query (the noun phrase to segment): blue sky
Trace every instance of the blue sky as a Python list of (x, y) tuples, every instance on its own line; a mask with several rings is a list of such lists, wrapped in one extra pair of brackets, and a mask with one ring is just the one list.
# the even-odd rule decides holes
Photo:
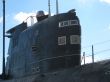
[[(74, 9), (75, 7), (78, 17), (79, 17), (82, 29), (82, 52), (86, 52), (86, 55), (91, 55), (91, 45), (94, 44), (94, 50), (96, 55), (95, 56), (95, 61), (97, 61), (105, 59), (110, 59), (110, 0), (59, 0), (59, 12), (61, 13), (66, 12), (71, 9)], [(27, 17), (31, 15), (35, 15), (37, 11), (42, 10), (43, 10), (46, 12), (48, 12), (48, 0), (6, 0), (6, 30), (7, 30), (14, 26), (18, 24), (22, 21), (26, 19)], [(0, 69), (2, 68), (2, 0), (0, 2), (0, 29), (1, 27), (0, 34)], [(55, 0), (51, 0), (51, 11), (54, 15), (56, 13), (55, 4)], [(6, 55), (8, 50), (9, 39), (6, 38)], [(90, 62), (91, 61), (91, 57), (87, 57), (86, 60), (88, 62)], [(1, 69), (0, 71), (1, 73)]]

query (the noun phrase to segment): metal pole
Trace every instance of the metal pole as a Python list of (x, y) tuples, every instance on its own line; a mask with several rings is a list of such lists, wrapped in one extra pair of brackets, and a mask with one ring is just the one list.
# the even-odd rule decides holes
[(84, 66), (85, 64), (85, 52), (83, 52), (84, 62)]
[(48, 11), (50, 17), (51, 16), (50, 5), (50, 0), (48, 0), (48, 9), (49, 7)]
[(92, 61), (94, 64), (94, 49), (92, 44)]
[(2, 74), (4, 80), (5, 77), (5, 0), (3, 0), (3, 61)]
[(59, 0), (56, 0), (56, 14), (60, 13), (59, 12), (58, 1)]
[(34, 19), (33, 16), (30, 16), (31, 22), (31, 27), (34, 23)]

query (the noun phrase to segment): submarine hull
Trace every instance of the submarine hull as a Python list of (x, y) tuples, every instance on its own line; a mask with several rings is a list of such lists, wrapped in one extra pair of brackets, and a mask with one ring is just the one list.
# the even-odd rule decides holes
[(110, 82), (110, 71), (109, 73), (110, 69), (109, 71), (110, 67), (110, 60), (106, 60), (104, 61), (93, 63), (88, 64), (80, 66), (75, 66), (77, 67), (65, 69), (52, 72), (50, 72), (42, 74), (34, 75), (20, 78), (16, 79), (3, 81), (1, 79), (0, 82)]

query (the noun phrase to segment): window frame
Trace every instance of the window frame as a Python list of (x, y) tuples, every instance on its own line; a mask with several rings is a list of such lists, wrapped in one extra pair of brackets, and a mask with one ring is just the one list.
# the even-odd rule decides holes
[(81, 39), (79, 35), (70, 35), (70, 43), (71, 45), (76, 44), (80, 44), (81, 43)]
[[(67, 20), (67, 21), (63, 21), (59, 22), (59, 28), (67, 26), (69, 26), (79, 25), (79, 24), (78, 20)], [(71, 24), (73, 23), (71, 22), (77, 22), (75, 23)], [(67, 22), (67, 25), (65, 23)]]
[(59, 37), (58, 38), (58, 45), (66, 45), (66, 36), (61, 36)]
[[(70, 25), (69, 23), (70, 26), (75, 25), (79, 25), (77, 20), (71, 20), (69, 21)], [(72, 24), (72, 21), (75, 21), (77, 23)]]

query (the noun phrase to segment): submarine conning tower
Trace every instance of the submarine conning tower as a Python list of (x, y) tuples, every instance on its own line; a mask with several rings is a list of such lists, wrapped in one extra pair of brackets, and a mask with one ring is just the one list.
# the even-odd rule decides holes
[(41, 74), (53, 71), (57, 71), (57, 70), (69, 68), (74, 67), (78, 65), (80, 65), (80, 61), (81, 45), (81, 29), (80, 22), (76, 14), (75, 10), (70, 10), (69, 12), (65, 13), (63, 13), (48, 17), (47, 15), (45, 18), (43, 14), (43, 21), (42, 18), (40, 18), (38, 20), (40, 19), (40, 21), (28, 27), (25, 22), (15, 27), (8, 31), (7, 32), (11, 34), (10, 41), (9, 54), (6, 68), (9, 74), (10, 75), (14, 78), (16, 78), (30, 75), (35, 74)]
[[(76, 17), (76, 13), (74, 9), (72, 10), (69, 11), (69, 12), (57, 15), (52, 18), (50, 18), (50, 21), (53, 21), (54, 19), (54, 22), (50, 23), (50, 29), (54, 28), (53, 29), (52, 31), (49, 31), (50, 33), (53, 32), (55, 33), (50, 34), (50, 39), (48, 39), (48, 43), (54, 43), (50, 46), (51, 53), (49, 58), (43, 59), (46, 60), (41, 62), (44, 69), (47, 68), (48, 71), (53, 70), (63, 69), (68, 68), (74, 67), (78, 65), (80, 65), (80, 61), (81, 47), (81, 29), (80, 22), (77, 16)], [(48, 56), (50, 55), (48, 54), (47, 54)]]
[[(74, 67), (78, 65), (80, 65), (80, 60), (81, 44), (81, 28), (79, 20), (74, 9), (72, 10), (71, 10), (67, 13), (62, 13), (64, 14), (55, 15), (52, 19), (52, 17), (49, 18), (50, 25), (49, 23), (49, 29), (54, 29), (49, 31), (49, 36), (51, 36), (47, 38), (48, 40), (47, 42), (51, 45), (46, 48), (48, 48), (47, 51), (48, 52), (47, 54), (48, 56), (47, 58), (43, 59), (44, 60), (40, 63), (42, 63), (43, 69), (50, 71), (52, 70), (56, 70), (64, 68), (69, 68)], [(52, 22), (50, 22), (50, 21), (54, 21)], [(44, 44), (45, 46), (47, 45), (45, 44)], [(51, 53), (49, 54), (48, 54), (49, 52)], [(45, 39), (44, 40), (45, 42)]]

